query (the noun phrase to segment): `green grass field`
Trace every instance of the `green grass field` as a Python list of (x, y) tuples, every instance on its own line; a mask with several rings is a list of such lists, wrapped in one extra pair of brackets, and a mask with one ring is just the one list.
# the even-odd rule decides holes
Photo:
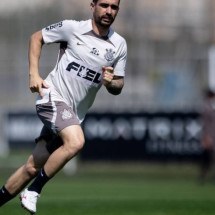
[[(215, 215), (215, 183), (209, 182), (203, 185), (199, 184), (197, 178), (198, 169), (195, 165), (176, 164), (172, 165), (144, 164), (102, 163), (104, 164), (80, 164), (78, 171), (74, 176), (65, 176), (62, 172), (53, 179), (45, 188), (41, 197), (38, 202), (38, 214), (45, 215), (124, 215)], [(18, 197), (0, 209), (0, 214), (17, 215), (29, 214), (20, 207)], [(0, 181), (2, 184), (9, 174), (7, 170), (3, 176), (1, 173)]]

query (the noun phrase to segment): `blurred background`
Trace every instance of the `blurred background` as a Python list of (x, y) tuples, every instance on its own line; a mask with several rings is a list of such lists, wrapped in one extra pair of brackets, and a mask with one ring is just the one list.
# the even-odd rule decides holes
[[(210, 80), (211, 75), (210, 64), (213, 68), (213, 44), (215, 39), (214, 20), (215, 0), (209, 0), (131, 0), (122, 0), (119, 13), (113, 27), (118, 32), (126, 38), (128, 45), (128, 56), (125, 86), (121, 95), (116, 97), (108, 94), (104, 88), (98, 93), (97, 98), (83, 126), (86, 132), (87, 144), (81, 156), (83, 159), (114, 160), (197, 160), (201, 153), (200, 138), (202, 126), (199, 115), (203, 102), (203, 90), (209, 87), (214, 88)], [(0, 24), (1, 28), (0, 41), (0, 97), (1, 129), (0, 137), (1, 155), (8, 155), (11, 150), (31, 148), (35, 137), (40, 133), (41, 124), (35, 116), (34, 104), (35, 96), (28, 90), (28, 61), (27, 57), (29, 36), (34, 32), (48, 25), (64, 19), (71, 19), (82, 20), (91, 18), (90, 1), (62, 0), (36, 0), (0, 0)], [(44, 78), (54, 67), (57, 55), (58, 45), (44, 46), (41, 61), (41, 74)], [(212, 57), (210, 62), (209, 53)]]
[[(115, 98), (111, 96), (107, 95), (105, 91), (101, 91), (91, 111), (125, 111), (134, 112), (146, 110), (149, 111), (194, 110), (198, 109), (201, 102), (202, 89), (207, 86), (208, 68), (208, 51), (214, 41), (214, 12), (215, 2), (212, 0), (184, 0), (180, 1), (174, 0), (158, 0), (154, 1), (146, 0), (123, 0), (121, 4), (121, 9), (114, 25), (114, 29), (116, 30), (126, 38), (128, 43), (128, 59), (126, 79), (126, 84), (123, 92), (121, 96)], [(28, 89), (28, 72), (27, 51), (29, 38), (32, 33), (50, 24), (63, 19), (87, 19), (91, 17), (91, 13), (89, 5), (91, 1), (61, 0), (63, 1), (51, 0), (44, 1), (22, 0), (17, 1), (9, 0), (1, 0), (0, 7), (0, 22), (1, 26), (0, 43), (0, 67), (1, 71), (0, 88), (1, 86), (0, 94), (1, 108), (12, 109), (22, 108), (32, 109), (34, 102), (34, 98)], [(44, 48), (41, 65), (41, 74), (45, 76), (54, 66), (57, 54), (56, 47)]]
[[(191, 214), (202, 215), (214, 215), (215, 208), (214, 187), (215, 172), (209, 172), (209, 182), (206, 186), (202, 187), (213, 163), (214, 146), (204, 148), (202, 144), (202, 137), (204, 125), (202, 114), (205, 103), (205, 89), (214, 90), (215, 52), (214, 44), (215, 40), (215, 0), (121, 0), (120, 11), (113, 27), (118, 32), (126, 38), (128, 45), (128, 57), (125, 84), (122, 94), (116, 97), (109, 94), (103, 87), (83, 124), (86, 139), (86, 143), (84, 148), (77, 158), (67, 164), (63, 171), (45, 189), (45, 195), (41, 198), (39, 209), (42, 214), (70, 214), (79, 215), (86, 214), (121, 215), (150, 215), (187, 215)], [(42, 125), (35, 114), (35, 96), (28, 88), (28, 43), (30, 35), (34, 32), (49, 25), (65, 19), (72, 19), (83, 20), (91, 18), (90, 0), (0, 0), (0, 139), (0, 183), (4, 183), (13, 170), (23, 163), (34, 146), (34, 138), (38, 136)], [(54, 44), (44, 46), (40, 63), (41, 74), (44, 78), (53, 69), (57, 57), (58, 45)], [(24, 213), (17, 207), (17, 198), (2, 209), (0, 213), (19, 215)], [(214, 101), (210, 103), (212, 115), (208, 115), (210, 131), (215, 126)]]

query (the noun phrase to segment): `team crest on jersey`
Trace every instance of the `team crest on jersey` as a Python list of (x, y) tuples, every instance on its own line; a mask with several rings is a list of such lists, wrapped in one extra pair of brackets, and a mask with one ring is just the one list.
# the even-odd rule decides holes
[(105, 58), (108, 62), (113, 60), (114, 58), (114, 56), (115, 52), (111, 49), (106, 49), (106, 53), (104, 57), (105, 57)]
[(63, 121), (64, 120), (68, 120), (71, 119), (73, 115), (72, 114), (70, 111), (70, 110), (65, 109), (61, 112), (60, 112), (62, 116)]

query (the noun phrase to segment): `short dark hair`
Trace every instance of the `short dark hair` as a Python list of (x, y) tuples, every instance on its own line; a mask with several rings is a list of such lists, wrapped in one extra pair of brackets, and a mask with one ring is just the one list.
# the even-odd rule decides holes
[[(99, 0), (92, 0), (92, 1), (95, 5), (98, 1)], [(120, 2), (120, 0), (119, 0), (119, 4)]]

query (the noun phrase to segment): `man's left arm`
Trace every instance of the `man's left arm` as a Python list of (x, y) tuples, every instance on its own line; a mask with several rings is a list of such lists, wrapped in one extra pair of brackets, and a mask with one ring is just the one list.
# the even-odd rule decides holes
[(111, 82), (109, 82), (106, 86), (106, 90), (107, 88), (108, 92), (114, 95), (119, 95), (121, 92), (124, 85), (124, 77), (118, 76), (114, 76)]
[(114, 71), (112, 67), (104, 67), (102, 68), (103, 72), (103, 77), (102, 82), (104, 86), (105, 86), (109, 93), (113, 94), (114, 95), (119, 95), (121, 92), (124, 85), (124, 78), (125, 77), (121, 76), (114, 75)]

